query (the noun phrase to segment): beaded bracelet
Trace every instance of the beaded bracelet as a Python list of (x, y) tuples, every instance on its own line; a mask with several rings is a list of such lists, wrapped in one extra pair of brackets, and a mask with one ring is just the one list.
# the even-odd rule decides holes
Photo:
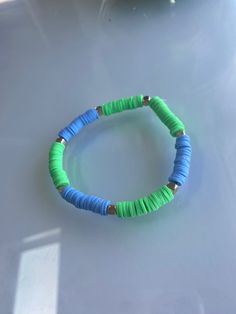
[[(185, 129), (184, 125), (179, 118), (174, 115), (162, 99), (158, 97), (152, 97), (140, 95), (107, 103), (90, 110), (79, 116), (58, 133), (58, 137), (51, 147), (49, 154), (49, 170), (55, 186), (63, 198), (76, 207), (98, 213), (102, 215), (115, 214), (120, 217), (131, 217), (144, 215), (155, 211), (172, 200), (177, 190), (185, 181), (189, 173), (190, 162), (191, 158), (191, 150), (190, 137), (185, 134)], [(98, 119), (101, 115), (109, 116), (109, 115), (127, 110), (139, 108), (143, 106), (149, 106), (166, 126), (169, 130), (171, 135), (176, 138), (176, 155), (174, 163), (174, 168), (172, 173), (168, 179), (168, 183), (159, 189), (144, 197), (133, 201), (123, 201), (112, 204), (111, 201), (103, 199), (93, 195), (87, 195), (73, 188), (63, 167), (63, 155), (66, 144), (86, 125)]]

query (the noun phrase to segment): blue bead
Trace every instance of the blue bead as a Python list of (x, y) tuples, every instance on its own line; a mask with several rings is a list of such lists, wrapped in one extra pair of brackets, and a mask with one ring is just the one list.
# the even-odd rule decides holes
[(107, 208), (111, 203), (110, 201), (97, 197), (93, 195), (87, 195), (77, 190), (76, 190), (70, 186), (66, 186), (61, 193), (61, 196), (70, 203), (74, 205), (75, 207), (80, 208), (87, 210), (89, 210), (102, 215), (107, 215)]
[(71, 122), (68, 126), (63, 129), (58, 133), (59, 137), (60, 137), (64, 138), (67, 142), (73, 137), (78, 134), (81, 129), (86, 125), (94, 121), (99, 118), (99, 116), (96, 110), (97, 109), (89, 109), (83, 114), (79, 116)]
[(169, 178), (168, 178), (170, 182), (173, 182), (180, 186), (185, 182), (188, 176), (189, 172), (191, 158), (192, 148), (191, 150), (190, 137), (187, 135), (182, 135), (184, 136), (177, 137), (175, 147), (177, 151), (176, 150), (176, 155), (174, 163), (174, 168), (172, 173)]

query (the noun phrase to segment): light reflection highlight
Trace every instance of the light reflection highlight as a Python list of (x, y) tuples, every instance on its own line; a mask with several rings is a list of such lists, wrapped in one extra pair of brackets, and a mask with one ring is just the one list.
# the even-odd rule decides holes
[(37, 234), (33, 235), (23, 239), (23, 242), (26, 243), (30, 243), (30, 242), (42, 240), (49, 237), (53, 237), (59, 235), (60, 233), (60, 228), (54, 228), (56, 229), (48, 230), (47, 231)]
[(57, 312), (58, 279), (59, 272), (60, 244), (58, 243), (51, 244), (35, 248), (25, 251), (21, 254), (19, 267), (15, 301), (13, 314), (19, 314), (33, 313), (36, 314), (56, 314)]

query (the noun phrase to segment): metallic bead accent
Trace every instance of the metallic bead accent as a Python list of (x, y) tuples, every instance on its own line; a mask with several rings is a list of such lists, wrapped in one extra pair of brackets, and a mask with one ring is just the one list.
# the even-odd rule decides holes
[(95, 107), (95, 108), (99, 116), (102, 116), (103, 114), (102, 110), (102, 106), (99, 106)]
[(185, 130), (181, 130), (183, 131), (180, 131), (176, 133), (176, 137), (179, 137), (185, 135)]
[(58, 192), (61, 193), (62, 193), (65, 187), (66, 186), (61, 186), (57, 188)]
[(116, 213), (116, 205), (112, 204), (108, 206), (107, 209), (107, 213), (111, 215), (117, 214)]
[(144, 106), (147, 106), (149, 102), (151, 99), (151, 97), (149, 96), (144, 96), (143, 98), (143, 102)]
[(177, 191), (178, 191), (179, 187), (176, 183), (172, 182), (170, 182), (167, 184), (167, 188), (168, 186), (172, 191), (174, 195)]
[(61, 137), (58, 137), (56, 140), (56, 142), (58, 142), (62, 144), (66, 145), (66, 143), (67, 143), (65, 139)]

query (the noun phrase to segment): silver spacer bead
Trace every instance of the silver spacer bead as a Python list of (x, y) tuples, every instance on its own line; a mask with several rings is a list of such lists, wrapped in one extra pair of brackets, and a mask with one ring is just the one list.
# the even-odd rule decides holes
[(146, 106), (148, 105), (151, 99), (151, 97), (149, 96), (144, 96), (143, 99), (143, 105)]
[(186, 130), (181, 130), (183, 131), (180, 131), (176, 133), (176, 137), (178, 137), (182, 136), (186, 134), (185, 131)]
[(66, 186), (61, 186), (57, 188), (58, 192), (61, 193), (62, 193), (65, 187)]
[(174, 195), (177, 191), (178, 191), (179, 187), (176, 183), (172, 182), (170, 182), (167, 184), (167, 188), (168, 186), (172, 191)]
[(66, 143), (67, 143), (65, 139), (61, 137), (58, 137), (56, 140), (56, 142), (66, 145)]
[(97, 106), (96, 108), (95, 106), (95, 109), (100, 117), (101, 116), (103, 115), (102, 108), (101, 106)]

